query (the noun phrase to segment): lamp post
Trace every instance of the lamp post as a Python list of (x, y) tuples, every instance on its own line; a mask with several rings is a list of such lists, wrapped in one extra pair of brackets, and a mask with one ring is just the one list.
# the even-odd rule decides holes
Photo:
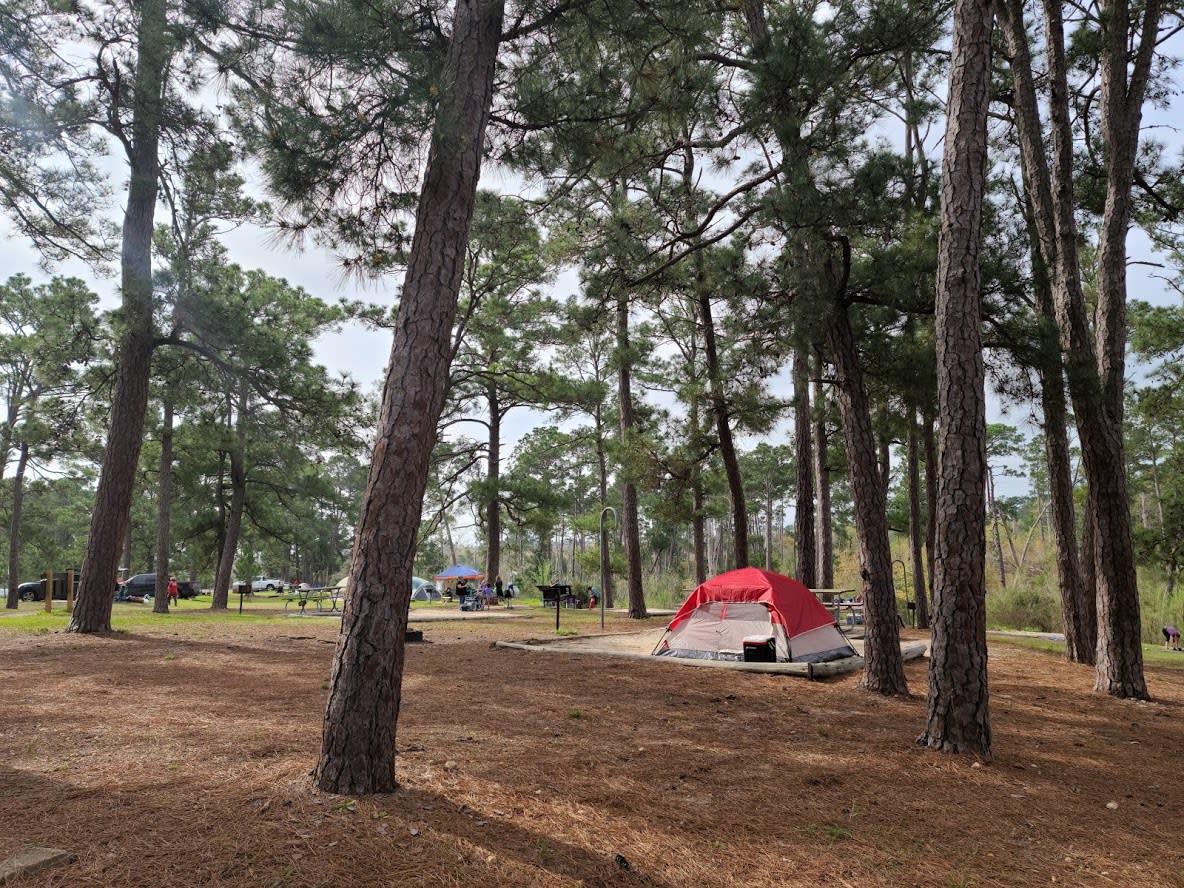
[(601, 572), (600, 601), (600, 621), (601, 631), (605, 630), (605, 605), (606, 591), (608, 587), (608, 574), (610, 561), (607, 550), (607, 538), (605, 520), (608, 513), (612, 514), (614, 527), (618, 521), (616, 510), (612, 507), (606, 507), (601, 510), (600, 516)]

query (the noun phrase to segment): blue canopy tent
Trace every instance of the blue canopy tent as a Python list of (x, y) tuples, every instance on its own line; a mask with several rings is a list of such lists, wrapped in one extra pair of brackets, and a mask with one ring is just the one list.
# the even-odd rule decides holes
[(472, 567), (462, 564), (457, 564), (443, 572), (435, 575), (433, 579), (440, 580), (479, 579), (485, 576), (483, 572)]

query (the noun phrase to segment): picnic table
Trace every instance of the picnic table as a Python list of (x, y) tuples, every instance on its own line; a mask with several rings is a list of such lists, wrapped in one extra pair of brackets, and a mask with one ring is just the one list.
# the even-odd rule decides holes
[[(285, 612), (291, 604), (295, 603), (302, 614), (307, 613), (309, 604), (314, 605), (313, 612), (338, 612), (338, 604), (344, 601), (344, 587), (339, 586), (315, 588), (299, 589), (277, 596), (284, 600), (284, 606)], [(329, 608), (325, 607), (325, 602), (329, 602)]]
[(849, 625), (863, 625), (863, 601), (854, 597), (856, 589), (811, 589), (823, 605), (832, 611), (836, 624), (840, 624), (841, 611), (847, 610)]
[(573, 593), (572, 586), (565, 584), (557, 584), (553, 585), (537, 585), (536, 588), (540, 591), (543, 607), (559, 606), (568, 607), (579, 607), (581, 600), (579, 596)]

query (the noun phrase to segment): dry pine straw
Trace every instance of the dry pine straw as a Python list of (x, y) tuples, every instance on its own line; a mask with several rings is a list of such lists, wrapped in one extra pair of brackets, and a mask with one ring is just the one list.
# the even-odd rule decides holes
[(1182, 885), (1180, 769), (1184, 675), (1149, 668), (1151, 704), (1117, 701), (1092, 692), (1092, 672), (1039, 652), (993, 643), (990, 662), (995, 758), (990, 765), (921, 749), (912, 742), (924, 725), (927, 660), (908, 665), (911, 699), (885, 699), (857, 690), (857, 675), (825, 682), (577, 656), (494, 649), (489, 639), (547, 634), (544, 621), (426, 626), (427, 643), (409, 646), (397, 765), (401, 789), (391, 796), (350, 799), (317, 792), (311, 785), (335, 626), (306, 620), (154, 635), (0, 637), (0, 747), (0, 858), (35, 843), (73, 849), (78, 862), (16, 879), (12, 886), (310, 886), (376, 885), (487, 886), (881, 886)]

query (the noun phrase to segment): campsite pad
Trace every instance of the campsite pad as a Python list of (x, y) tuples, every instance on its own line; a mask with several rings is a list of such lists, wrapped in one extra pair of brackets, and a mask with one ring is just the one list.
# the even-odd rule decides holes
[[(1121, 701), (1093, 692), (1093, 670), (992, 638), (989, 659), (994, 762), (980, 767), (972, 757), (940, 754), (914, 744), (926, 723), (927, 659), (904, 664), (913, 698), (886, 698), (858, 690), (858, 672), (820, 682), (589, 656), (545, 656), (490, 646), (496, 640), (548, 635), (555, 613), (532, 609), (533, 622), (487, 620), (426, 625), (427, 643), (409, 645), (397, 740), (397, 794), (343, 799), (311, 786), (338, 623), (334, 621), (207, 621), (208, 609), (183, 609), (146, 628), (99, 637), (0, 632), (0, 744), (0, 861), (31, 845), (71, 848), (78, 860), (15, 879), (14, 888), (315, 888), (346, 885), (506, 888), (851, 888), (1090, 886), (1180, 886), (1184, 871), (1180, 752), (1184, 745), (1184, 672), (1155, 663), (1146, 670), (1153, 703)], [(600, 619), (563, 612), (564, 626), (588, 635)], [(608, 628), (636, 632), (636, 622), (611, 617)]]
[[(859, 655), (823, 663), (765, 663), (710, 660), (666, 656), (654, 657), (651, 653), (665, 632), (665, 627), (638, 633), (618, 633), (559, 638), (496, 642), (499, 646), (524, 650), (571, 654), (576, 653), (628, 659), (641, 659), (688, 666), (727, 669), (751, 672), (794, 675), (818, 678), (861, 670), (864, 665), (862, 639), (849, 639)], [(902, 655), (906, 661), (924, 656), (927, 645), (923, 640), (901, 643)]]

